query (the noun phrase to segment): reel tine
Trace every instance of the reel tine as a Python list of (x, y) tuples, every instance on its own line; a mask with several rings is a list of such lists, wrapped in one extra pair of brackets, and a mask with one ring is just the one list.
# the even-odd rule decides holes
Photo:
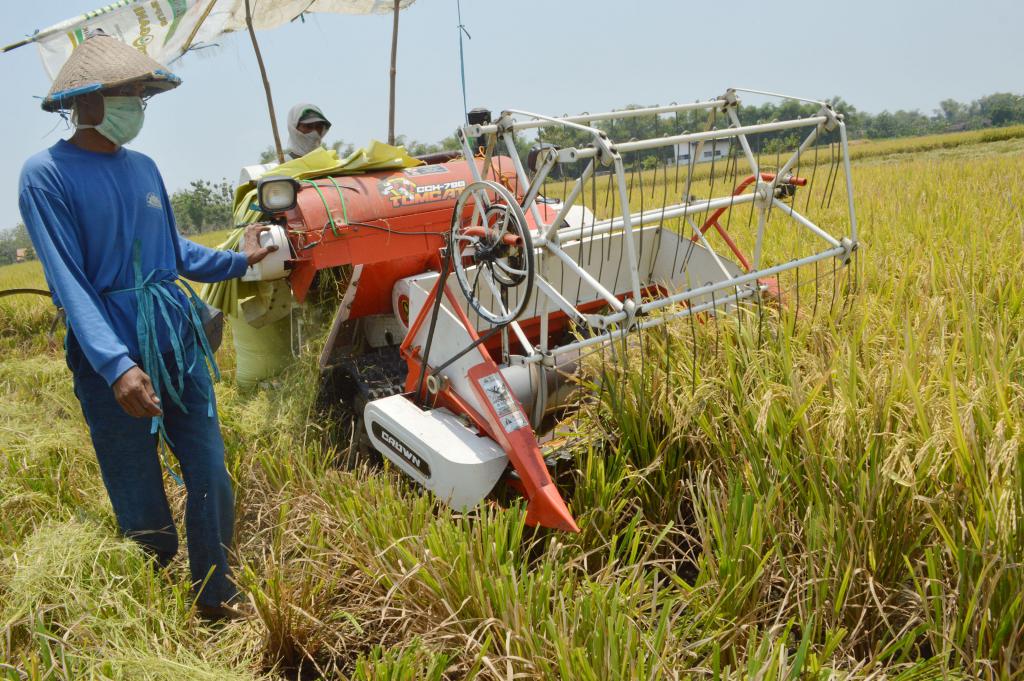
[(837, 263), (833, 258), (832, 264), (833, 268), (832, 275), (832, 292), (829, 310), (830, 317), (833, 314), (837, 290), (836, 291), (837, 283)]
[(830, 160), (829, 170), (824, 190), (822, 196), (822, 200), (819, 208), (831, 207), (831, 193), (834, 180), (834, 176), (838, 169), (836, 160), (834, 143), (829, 142)]
[[(757, 167), (755, 169), (751, 169), (751, 173), (755, 176), (755, 187), (757, 182), (760, 178), (759, 175), (761, 167), (761, 158), (760, 145), (757, 145), (756, 158), (756, 163)], [(748, 222), (746, 228), (748, 234), (752, 228), (755, 210), (753, 204), (750, 204), (748, 211)]]
[[(776, 145), (776, 156), (775, 163), (774, 172), (778, 173), (782, 168), (781, 153), (781, 147)], [(768, 220), (770, 224), (774, 211), (769, 209), (768, 214)]]
[[(625, 254), (625, 248), (618, 248), (619, 256), (616, 266), (615, 278), (613, 285), (613, 290), (618, 290), (620, 275), (622, 271), (622, 264)], [(628, 184), (626, 195), (626, 200), (631, 202), (633, 179), (631, 175), (629, 186)], [(629, 203), (624, 205), (620, 205), (620, 211), (630, 211), (630, 207)], [(613, 197), (613, 206), (615, 201), (615, 197)], [(623, 165), (625, 168), (625, 161), (623, 161)], [(611, 174), (608, 176), (611, 178)], [(609, 247), (609, 253), (611, 250)]]
[[(663, 332), (663, 339), (664, 345), (662, 353), (665, 359), (664, 368), (666, 384), (671, 390), (673, 375), (671, 368), (672, 348), (673, 344), (670, 339), (669, 326), (665, 321), (661, 325)], [(664, 321), (665, 313), (663, 311), (662, 315)]]
[(714, 348), (714, 354), (717, 359), (719, 346), (719, 333), (718, 316), (719, 318), (715, 292), (711, 292), (712, 300), (711, 316), (713, 319), (713, 324), (715, 328), (714, 337), (715, 335)]
[(757, 302), (757, 309), (758, 329), (757, 344), (758, 348), (762, 347), (763, 335), (763, 304), (761, 291), (759, 287), (756, 298)]
[(800, 303), (800, 268), (796, 268), (794, 271), (795, 283), (794, 290), (795, 288), (794, 299), (795, 303), (791, 333), (795, 334), (797, 321), (799, 317)]
[(827, 207), (831, 208), (833, 194), (840, 174), (841, 154), (837, 153), (835, 159), (836, 168), (829, 192)]
[(856, 296), (857, 275), (856, 270), (856, 251), (851, 257), (852, 263), (843, 267), (844, 272), (845, 288), (844, 305), (842, 311), (844, 316), (848, 315), (854, 304)]
[[(679, 247), (682, 240), (677, 238), (673, 256), (672, 265), (670, 272), (675, 273), (678, 262)], [(676, 160), (676, 166), (675, 179), (673, 191), (673, 196), (681, 196), (678, 191), (679, 169), (678, 157)], [(681, 236), (685, 236), (685, 229), (681, 227), (679, 231)], [(688, 158), (688, 169), (691, 165), (692, 159)], [(678, 121), (678, 111), (675, 115)]]
[[(692, 187), (693, 173), (695, 169), (696, 159), (696, 153), (690, 153), (691, 157), (687, 174), (687, 184), (685, 192), (685, 200), (688, 204), (691, 199), (690, 191)], [(686, 253), (679, 270), (679, 274), (687, 270), (696, 242), (692, 239), (688, 240)], [(692, 230), (692, 221), (684, 220), (684, 222), (689, 222)], [(692, 235), (696, 238), (696, 232)]]
[[(675, 172), (674, 185), (673, 189), (674, 195), (678, 195), (679, 171), (678, 155), (674, 160), (675, 168)], [(681, 127), (679, 124), (679, 111), (675, 111), (675, 121), (676, 125), (675, 127), (677, 131), (681, 129)]]
[[(593, 261), (594, 235), (598, 211), (597, 200), (596, 177), (592, 172), (589, 180), (590, 184), (591, 198), (590, 206), (591, 216), (591, 225), (589, 242), (587, 245), (587, 270), (591, 268)], [(582, 287), (582, 279), (578, 277), (577, 282), (576, 299), (578, 304)], [(584, 209), (586, 209), (586, 198), (587, 192), (585, 187), (581, 187), (581, 196), (584, 202)], [(586, 229), (586, 218), (584, 213), (582, 227)]]
[[(738, 156), (733, 154), (735, 145), (731, 145), (730, 157), (732, 161), (732, 188), (730, 194), (730, 201), (728, 209), (726, 212), (726, 220), (725, 233), (730, 233), (737, 189), (738, 185)], [(728, 163), (727, 165), (727, 176), (730, 171)], [(716, 225), (719, 224), (716, 219)]]
[(815, 279), (814, 277), (815, 289), (812, 313), (812, 326), (816, 319), (816, 315), (818, 306), (818, 300), (820, 293), (819, 268), (819, 262), (814, 262), (815, 272)]
[[(775, 325), (775, 342), (777, 346), (779, 346), (782, 323), (784, 322), (782, 305), (780, 303), (777, 323)], [(776, 290), (782, 292), (780, 274), (775, 274)]]
[(855, 280), (855, 289), (858, 294), (859, 292), (859, 287), (861, 280), (861, 274), (859, 266), (859, 250), (855, 250), (853, 253), (854, 269), (853, 269)]
[[(661, 202), (662, 208), (658, 223), (658, 230), (665, 230), (665, 212), (667, 207), (668, 189), (668, 178), (667, 174), (668, 168), (667, 160), (663, 163), (659, 164), (662, 169), (662, 187), (663, 189)], [(657, 185), (657, 168), (656, 166), (652, 186), (652, 200), (655, 200), (655, 193)], [(647, 279), (651, 279), (654, 271), (656, 259), (652, 257), (650, 267), (647, 273)], [(661, 242), (659, 238), (658, 243), (659, 248)]]
[(812, 172), (806, 192), (807, 195), (805, 203), (804, 212), (808, 213), (810, 209), (810, 202), (813, 191), (814, 183), (818, 167), (818, 160), (820, 145), (820, 139), (816, 138), (814, 144), (814, 160), (812, 164)]
[[(645, 202), (645, 195), (643, 183), (643, 172), (641, 171), (640, 152), (637, 152), (634, 156), (634, 174), (638, 179), (638, 189), (640, 204), (640, 214), (644, 214)], [(639, 264), (643, 261), (644, 239), (644, 231), (641, 226), (639, 233), (639, 249), (637, 266), (639, 269)], [(629, 210), (632, 211), (632, 182), (629, 195), (630, 206)]]
[[(742, 336), (742, 309), (737, 305), (737, 315), (736, 319), (737, 329), (738, 333)], [(739, 291), (738, 287), (734, 286), (734, 296), (738, 295)]]
[(695, 395), (696, 391), (697, 375), (697, 346), (696, 327), (693, 313), (692, 312), (686, 316), (689, 318), (691, 330), (692, 355), (691, 370), (691, 395)]

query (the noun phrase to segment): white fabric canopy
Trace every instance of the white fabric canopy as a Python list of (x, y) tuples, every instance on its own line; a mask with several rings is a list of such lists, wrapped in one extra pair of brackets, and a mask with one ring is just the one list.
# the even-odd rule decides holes
[[(52, 80), (75, 47), (95, 31), (100, 30), (129, 44), (161, 63), (168, 64), (198, 43), (211, 42), (224, 33), (244, 29), (246, 25), (245, 0), (119, 0), (96, 10), (70, 19), (36, 33), (32, 39), (37, 45), (47, 73)], [(358, 14), (385, 14), (394, 11), (394, 0), (251, 0), (254, 27), (259, 30), (271, 29), (293, 20), (304, 12)], [(408, 8), (416, 0), (400, 0), (400, 9)]]
[[(355, 14), (388, 14), (394, 11), (394, 0), (258, 0), (252, 3), (254, 27), (258, 30), (272, 29), (293, 20), (303, 12)], [(239, 30), (246, 28), (246, 13), (244, 0), (220, 0), (218, 4), (236, 6), (224, 29), (228, 31)], [(399, 8), (404, 9), (411, 5), (416, 0), (401, 0)]]

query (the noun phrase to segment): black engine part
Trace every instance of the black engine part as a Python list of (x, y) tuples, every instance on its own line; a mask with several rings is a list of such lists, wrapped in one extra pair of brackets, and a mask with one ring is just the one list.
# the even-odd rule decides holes
[(365, 465), (375, 468), (383, 465), (382, 457), (372, 446), (364, 425), (363, 414), (366, 404), (370, 401), (403, 392), (408, 369), (407, 364), (401, 357), (397, 346), (386, 346), (348, 357), (322, 371), (316, 405), (317, 411), (323, 420), (325, 442), (338, 448), (337, 465), (350, 470)]

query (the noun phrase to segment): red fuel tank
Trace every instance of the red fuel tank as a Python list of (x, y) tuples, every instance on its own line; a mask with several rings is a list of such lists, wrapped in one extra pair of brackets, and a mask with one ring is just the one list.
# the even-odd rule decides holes
[[(287, 229), (297, 257), (290, 281), (296, 300), (303, 301), (316, 271), (342, 265), (362, 265), (358, 296), (353, 304), (352, 317), (390, 311), (391, 288), (398, 279), (436, 267), (442, 234), (449, 230), (455, 201), (466, 186), (473, 182), (472, 170), (466, 160), (453, 161), (398, 170), (304, 181), (298, 194), (296, 207), (286, 214)], [(513, 163), (506, 155), (492, 158), (486, 170), (481, 159), (474, 159), (483, 178), (504, 184), (520, 196)], [(375, 290), (361, 290), (369, 285)]]

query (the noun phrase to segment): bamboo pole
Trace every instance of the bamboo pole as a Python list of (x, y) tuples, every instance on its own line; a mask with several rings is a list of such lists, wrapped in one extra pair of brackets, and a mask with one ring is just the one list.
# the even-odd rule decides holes
[(388, 134), (388, 144), (395, 145), (395, 101), (397, 46), (399, 20), (400, 0), (394, 0), (393, 27), (392, 43), (391, 50), (390, 83), (389, 117)]
[(275, 146), (278, 162), (283, 164), (285, 160), (277, 124), (271, 90), (266, 70), (255, 34), (252, 20), (251, 5), (250, 0), (245, 0), (246, 14), (246, 24), (255, 53), (263, 82), (273, 134)]
[(31, 43), (36, 39), (34, 38), (27, 38), (12, 44), (0, 48), (0, 53), (5, 53)]
[(189, 51), (196, 36), (203, 25), (209, 16), (217, 1), (218, 0), (211, 0), (211, 1), (193, 28), (182, 49), (182, 56)]
[(135, 0), (118, 0), (97, 10), (82, 14), (49, 27), (38, 31), (22, 40), (0, 48), (0, 52), (7, 52), (20, 47), (46, 38), (58, 33), (65, 33), (75, 28), (80, 24), (98, 16), (120, 9), (130, 4)]

